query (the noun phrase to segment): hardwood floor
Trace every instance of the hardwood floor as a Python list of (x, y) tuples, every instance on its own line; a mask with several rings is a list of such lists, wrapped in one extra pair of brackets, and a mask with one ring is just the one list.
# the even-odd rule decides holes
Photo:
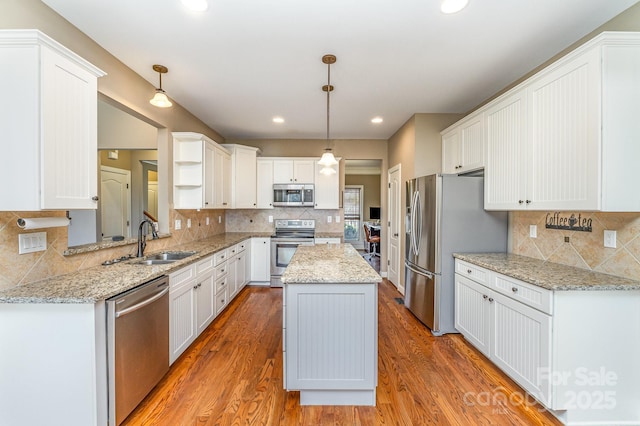
[(459, 335), (434, 336), (405, 308), (394, 299), (401, 296), (386, 279), (379, 287), (379, 377), (377, 391), (377, 405), (373, 407), (336, 406), (320, 407), (300, 407), (298, 392), (287, 392), (282, 389), (282, 346), (281, 289), (247, 287), (174, 364), (165, 377), (123, 424), (128, 425), (447, 425), (560, 425), (558, 421), (531, 400), (517, 385), (498, 370)]

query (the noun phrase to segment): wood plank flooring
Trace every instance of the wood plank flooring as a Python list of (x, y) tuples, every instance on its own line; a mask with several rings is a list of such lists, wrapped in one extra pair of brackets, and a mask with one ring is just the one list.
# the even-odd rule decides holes
[(435, 337), (404, 307), (395, 300), (400, 295), (386, 279), (379, 287), (379, 375), (376, 407), (331, 406), (325, 407), (300, 407), (298, 392), (287, 392), (282, 389), (282, 346), (281, 289), (246, 287), (227, 308), (174, 364), (163, 379), (122, 425), (134, 425), (368, 425), (560, 425), (556, 419), (533, 401), (515, 384), (458, 335)]

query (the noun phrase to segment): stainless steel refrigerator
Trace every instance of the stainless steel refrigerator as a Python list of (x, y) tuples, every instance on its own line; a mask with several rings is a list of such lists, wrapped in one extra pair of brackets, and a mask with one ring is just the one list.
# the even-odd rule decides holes
[(505, 252), (507, 248), (508, 213), (484, 211), (483, 176), (431, 175), (406, 181), (405, 254), (405, 306), (437, 336), (447, 333), (457, 333), (454, 324), (454, 259), (452, 254), (456, 252)]

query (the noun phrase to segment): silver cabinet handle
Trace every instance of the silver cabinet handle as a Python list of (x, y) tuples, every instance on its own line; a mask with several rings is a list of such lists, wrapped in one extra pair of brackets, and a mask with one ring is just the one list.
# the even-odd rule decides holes
[(493, 298), (492, 298), (490, 298), (488, 299), (491, 304), (494, 300)]
[(530, 200), (526, 200), (526, 204), (529, 204), (533, 201)]
[(467, 269), (467, 273), (470, 274), (472, 273), (472, 270), (471, 269)]
[(98, 196), (94, 196), (90, 199), (94, 201), (99, 201), (99, 197)]
[(483, 299), (485, 300), (489, 297), (487, 295), (483, 295)]
[(520, 204), (520, 205), (524, 203), (524, 201), (522, 200), (518, 200), (518, 204)]
[(516, 293), (518, 292), (518, 288), (516, 287), (512, 287), (512, 292)]

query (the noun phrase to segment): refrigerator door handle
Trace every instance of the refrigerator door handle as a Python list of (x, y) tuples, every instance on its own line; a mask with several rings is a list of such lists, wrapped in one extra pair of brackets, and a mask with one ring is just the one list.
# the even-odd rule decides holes
[(410, 216), (410, 223), (409, 232), (410, 236), (409, 240), (410, 244), (410, 253), (415, 254), (415, 209), (414, 211), (415, 205), (415, 201), (416, 193), (414, 192), (411, 197), (410, 206), (411, 211)]
[(421, 201), (420, 192), (416, 192), (415, 203), (415, 208), (414, 210), (416, 218), (415, 221), (415, 228), (414, 237), (416, 242), (414, 248), (415, 246), (415, 255), (418, 256), (420, 251), (421, 240), (422, 220)]
[(434, 279), (434, 277), (433, 273), (420, 271), (414, 268), (409, 264), (406, 261), (405, 263), (405, 267), (415, 273), (426, 276), (430, 279)]

